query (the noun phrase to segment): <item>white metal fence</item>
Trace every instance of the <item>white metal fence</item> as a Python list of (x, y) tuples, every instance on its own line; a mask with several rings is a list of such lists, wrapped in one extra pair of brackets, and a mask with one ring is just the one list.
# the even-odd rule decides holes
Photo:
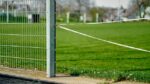
[[(54, 0), (1, 0), (0, 3), (0, 64), (1, 68), (4, 67), (16, 68), (27, 69), (33, 70), (46, 71), (46, 62), (47, 64), (47, 71), (48, 77), (53, 76), (55, 75), (54, 71), (55, 65), (55, 37), (55, 9), (55, 5)], [(51, 55), (53, 58), (49, 59)], [(47, 6), (47, 13), (46, 10), (46, 4)], [(47, 21), (46, 18), (46, 14), (47, 16)], [(52, 18), (52, 20), (49, 19)], [(49, 12), (51, 11), (52, 13)]]
[(17, 22), (22, 23), (20, 22), (25, 23), (29, 22), (28, 23), (32, 22), (32, 17), (35, 13), (38, 18), (40, 15), (40, 18), (39, 18), (41, 22), (44, 22), (46, 17), (45, 18), (46, 6), (45, 8), (46, 4), (46, 0), (23, 0), (25, 1), (21, 0), (1, 0), (0, 5), (0, 22), (7, 22), (11, 23), (9, 22), (13, 23), (15, 22), (19, 23)]

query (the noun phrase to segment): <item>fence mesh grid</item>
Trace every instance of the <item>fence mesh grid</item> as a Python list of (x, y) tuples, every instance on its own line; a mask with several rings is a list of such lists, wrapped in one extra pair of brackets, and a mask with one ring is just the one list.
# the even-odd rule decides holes
[(33, 69), (40, 70), (45, 70), (46, 68), (46, 23), (46, 13), (45, 2), (42, 4), (41, 2), (46, 0), (1, 0), (0, 3), (0, 65), (5, 67), (18, 68), (28, 69), (35, 70)]

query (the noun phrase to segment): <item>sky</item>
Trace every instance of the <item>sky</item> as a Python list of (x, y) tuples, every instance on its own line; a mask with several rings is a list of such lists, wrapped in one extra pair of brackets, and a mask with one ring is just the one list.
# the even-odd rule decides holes
[[(119, 7), (120, 5), (121, 4), (124, 8), (127, 8), (128, 5), (130, 0), (96, 0), (96, 4), (97, 6), (104, 6), (104, 7)], [(119, 4), (119, 3), (121, 3)], [(119, 2), (120, 1), (120, 2)]]

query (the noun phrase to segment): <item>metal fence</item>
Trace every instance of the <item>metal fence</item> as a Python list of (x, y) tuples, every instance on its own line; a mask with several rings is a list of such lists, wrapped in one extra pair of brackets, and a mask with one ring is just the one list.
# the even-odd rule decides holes
[[(49, 57), (50, 55), (49, 52), (55, 52), (50, 49), (51, 42), (55, 42), (53, 41), (55, 39), (51, 40), (51, 42), (49, 41), (51, 38), (50, 38), (50, 32), (51, 30), (50, 29), (53, 29), (53, 34), (51, 33), (51, 35), (53, 38), (54, 34), (56, 33), (54, 32), (54, 28), (50, 28), (50, 25), (56, 24), (54, 22), (55, 19), (54, 14), (54, 3), (50, 5), (50, 1), (53, 1), (54, 2), (54, 0), (47, 0), (47, 4), (46, 4), (46, 0), (2, 0), (0, 1), (0, 65), (1, 67), (0, 68), (9, 67), (9, 68), (17, 68), (17, 69), (29, 69), (29, 70), (35, 70), (35, 71), (46, 71), (46, 62), (48, 60), (48, 63), (50, 58)], [(52, 10), (50, 10), (50, 6), (53, 5), (52, 7)], [(50, 21), (50, 15), (53, 20)], [(47, 53), (49, 56), (48, 57), (49, 59), (46, 59), (47, 57)], [(53, 13), (50, 14), (50, 11), (52, 11)], [(46, 6), (47, 6), (47, 12), (46, 12)], [(50, 66), (50, 64), (47, 64), (47, 66)], [(46, 20), (46, 15), (47, 15), (47, 20)], [(46, 50), (50, 50), (48, 52)], [(50, 71), (48, 73), (50, 75)], [(55, 43), (53, 43), (53, 46)], [(53, 24), (51, 24), (53, 22)], [(46, 40), (48, 38), (48, 40)], [(48, 46), (46, 46), (48, 44)], [(49, 67), (47, 67), (48, 69)], [(47, 21), (47, 24), (46, 21)]]
[(14, 22), (19, 23), (30, 23), (34, 21), (34, 19), (32, 18), (37, 17), (37, 20), (44, 23), (46, 18), (45, 15), (46, 9), (45, 4), (46, 6), (46, 0), (29, 0), (21, 1), (23, 0), (19, 1), (21, 0), (1, 0), (0, 5), (0, 20), (1, 24), (3, 21), (3, 23), (7, 22), (16, 23)]
[[(55, 31), (55, 12), (54, 8), (56, 4), (52, 2), (50, 6), (50, 1), (55, 1), (53, 0), (1, 0), (0, 3), (0, 68), (7, 67), (11, 68), (26, 69), (42, 71), (47, 71), (48, 76), (54, 76), (55, 70), (55, 59), (56, 61), (55, 54)], [(144, 4), (139, 7), (135, 4), (134, 3), (130, 4), (130, 2), (126, 3), (123, 3), (124, 0), (117, 0), (112, 3), (112, 1), (111, 0), (107, 1), (107, 4), (105, 4), (101, 1), (96, 3), (96, 0), (95, 1), (94, 5), (89, 5), (88, 3), (76, 5), (75, 3), (70, 0), (70, 2), (66, 3), (67, 2), (62, 3), (60, 2), (64, 0), (57, 0), (56, 9), (57, 16), (56, 18), (57, 22), (64, 23), (68, 23), (73, 22), (78, 23), (78, 22), (82, 23), (91, 22), (108, 22), (123, 21), (138, 20), (142, 18), (150, 19), (150, 8), (148, 4), (144, 9)]]

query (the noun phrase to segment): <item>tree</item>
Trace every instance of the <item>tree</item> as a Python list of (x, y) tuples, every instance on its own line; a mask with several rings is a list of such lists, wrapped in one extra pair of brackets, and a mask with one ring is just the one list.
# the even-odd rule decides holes
[[(145, 11), (148, 6), (150, 6), (150, 0), (131, 0), (133, 6), (135, 7), (136, 6), (139, 12), (139, 16), (140, 18), (144, 18), (146, 14)], [(142, 13), (143, 13), (143, 14), (142, 15)]]
[(92, 7), (94, 8), (91, 8), (89, 12), (93, 19), (94, 22), (96, 19), (96, 14), (98, 13), (100, 18), (102, 18), (104, 16), (105, 12), (105, 10), (104, 9), (99, 7), (100, 8), (96, 7)]
[(89, 11), (91, 4), (92, 4), (90, 0), (76, 0), (77, 4), (78, 4), (79, 12), (80, 14), (84, 12), (84, 13), (88, 11)]

